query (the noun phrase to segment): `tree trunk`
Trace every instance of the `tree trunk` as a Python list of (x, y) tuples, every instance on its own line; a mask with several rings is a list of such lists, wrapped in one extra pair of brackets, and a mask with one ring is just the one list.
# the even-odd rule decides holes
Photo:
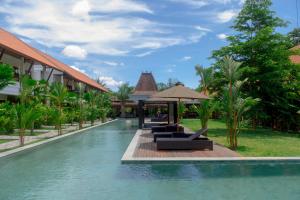
[(125, 102), (121, 102), (121, 118), (125, 118)]
[(24, 142), (24, 137), (25, 129), (24, 128), (20, 128), (19, 132), (20, 146), (24, 146), (25, 140)]

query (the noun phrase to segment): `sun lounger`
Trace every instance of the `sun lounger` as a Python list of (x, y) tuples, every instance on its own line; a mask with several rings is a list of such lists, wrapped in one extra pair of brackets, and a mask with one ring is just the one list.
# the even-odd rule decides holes
[[(180, 131), (178, 132), (154, 132), (153, 135), (154, 142), (156, 142), (156, 139), (159, 138), (187, 138), (196, 133), (185, 133), (183, 132), (185, 131)], [(206, 131), (207, 133), (207, 129), (201, 129), (196, 132), (197, 133), (200, 132), (200, 136), (198, 136), (204, 138), (206, 137), (202, 136)]]
[(202, 138), (200, 137), (203, 133), (207, 131), (207, 129), (200, 129), (202, 130), (198, 132), (187, 137), (178, 137), (164, 138), (160, 138), (160, 137), (156, 139), (157, 149), (160, 150), (203, 150), (207, 149), (209, 150), (213, 150), (213, 141), (212, 141), (207, 138)]
[(161, 114), (157, 117), (155, 117), (151, 118), (151, 122), (161, 122), (168, 121), (168, 114)]
[(181, 126), (180, 125), (178, 129), (177, 124), (172, 124), (174, 125), (158, 126), (153, 126), (151, 129), (152, 133), (157, 132), (183, 132), (184, 130), (185, 129)]

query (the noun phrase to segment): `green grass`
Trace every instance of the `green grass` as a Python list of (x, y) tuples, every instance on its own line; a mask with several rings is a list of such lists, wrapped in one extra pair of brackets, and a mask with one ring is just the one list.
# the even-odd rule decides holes
[(12, 141), (14, 140), (4, 139), (0, 139), (0, 144)]
[[(294, 134), (283, 132), (278, 132), (267, 129), (261, 129), (253, 130), (245, 128), (242, 129), (238, 138), (238, 147), (237, 152), (244, 156), (300, 156), (300, 134)], [(218, 143), (228, 147), (228, 144), (226, 134), (226, 128), (225, 123), (219, 120), (209, 120), (208, 127), (209, 128), (208, 135), (209, 138)], [(183, 119), (182, 122), (183, 125), (195, 131), (201, 128), (201, 124), (199, 119)]]

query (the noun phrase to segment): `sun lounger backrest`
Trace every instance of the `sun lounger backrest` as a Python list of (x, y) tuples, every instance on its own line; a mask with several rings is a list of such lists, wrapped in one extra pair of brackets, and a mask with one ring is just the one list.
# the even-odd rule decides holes
[(203, 128), (199, 130), (187, 138), (190, 140), (193, 140), (197, 138), (208, 130), (207, 128)]

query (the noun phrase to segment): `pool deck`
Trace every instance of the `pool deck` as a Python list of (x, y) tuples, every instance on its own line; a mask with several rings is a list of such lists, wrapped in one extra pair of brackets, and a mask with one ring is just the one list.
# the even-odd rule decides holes
[(150, 130), (146, 130), (138, 129), (136, 133), (124, 154), (121, 160), (123, 164), (124, 163), (149, 162), (180, 161), (242, 161), (254, 161), (263, 160), (267, 161), (280, 160), (284, 160), (299, 161), (300, 157), (243, 157), (239, 154), (221, 145), (214, 143), (213, 150), (214, 151), (204, 150), (156, 150), (156, 143), (153, 142), (153, 137)]

